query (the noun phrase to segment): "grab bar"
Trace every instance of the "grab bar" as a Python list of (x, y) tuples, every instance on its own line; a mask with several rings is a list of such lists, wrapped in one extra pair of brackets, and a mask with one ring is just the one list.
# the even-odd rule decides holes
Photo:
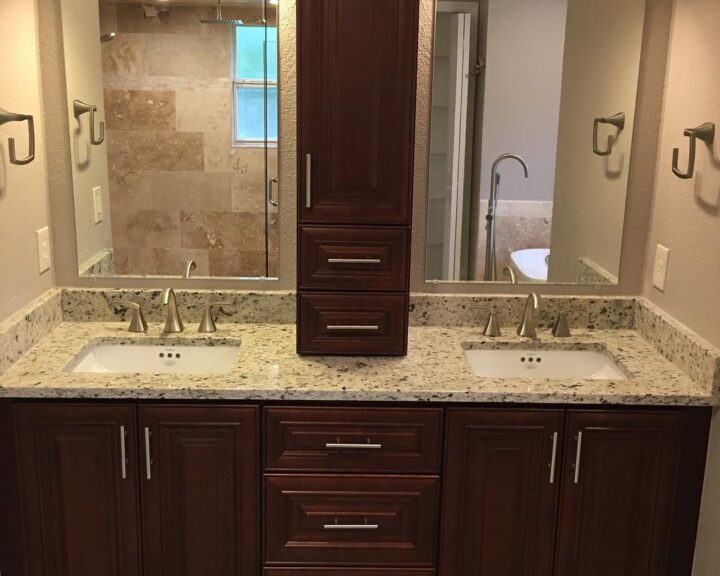
[(32, 162), (35, 157), (35, 138), (34, 119), (32, 115), (19, 114), (0, 109), (0, 125), (11, 122), (27, 122), (28, 129), (29, 151), (28, 156), (24, 158), (18, 158), (16, 152), (15, 139), (10, 137), (8, 140), (10, 162), (15, 165), (26, 165)]
[(99, 138), (96, 138), (95, 125), (95, 114), (97, 111), (97, 106), (85, 103), (79, 100), (73, 100), (73, 108), (74, 116), (79, 119), (83, 114), (90, 113), (90, 140), (93, 145), (99, 145), (104, 142), (105, 128), (105, 123), (101, 121), (99, 124), (99, 130), (100, 134)]

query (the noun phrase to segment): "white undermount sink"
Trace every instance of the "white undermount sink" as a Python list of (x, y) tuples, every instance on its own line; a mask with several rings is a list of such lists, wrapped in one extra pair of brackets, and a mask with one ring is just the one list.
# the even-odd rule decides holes
[(549, 350), (527, 349), (465, 349), (465, 355), (473, 371), (477, 376), (491, 378), (573, 379), (608, 380), (627, 380), (627, 375), (610, 356), (600, 351), (588, 350)]
[(82, 351), (71, 364), (70, 371), (77, 373), (141, 373), (160, 374), (164, 373), (185, 374), (210, 374), (229, 373), (233, 368), (240, 348), (235, 345), (177, 345), (155, 344), (99, 344)]

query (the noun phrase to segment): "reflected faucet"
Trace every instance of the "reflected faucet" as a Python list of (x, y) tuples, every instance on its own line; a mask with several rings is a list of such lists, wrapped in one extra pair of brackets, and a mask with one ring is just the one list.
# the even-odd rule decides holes
[(536, 313), (539, 309), (540, 303), (540, 296), (536, 293), (530, 293), (527, 298), (524, 313), (520, 324), (517, 330), (517, 334), (522, 337), (533, 338), (537, 338), (536, 325)]
[(529, 178), (529, 168), (527, 163), (519, 154), (507, 153), (499, 156), (492, 165), (491, 174), (491, 185), (490, 196), (488, 202), (488, 211), (486, 217), (486, 239), (485, 258), (484, 281), (497, 281), (496, 246), (495, 238), (496, 234), (495, 223), (497, 204), (499, 195), (500, 175), (498, 171), (499, 164), (505, 160), (510, 159), (515, 160), (523, 166), (525, 178)]
[(179, 333), (184, 331), (184, 327), (179, 314), (175, 293), (172, 288), (166, 288), (162, 294), (162, 304), (168, 306), (165, 326), (163, 332), (166, 333)]

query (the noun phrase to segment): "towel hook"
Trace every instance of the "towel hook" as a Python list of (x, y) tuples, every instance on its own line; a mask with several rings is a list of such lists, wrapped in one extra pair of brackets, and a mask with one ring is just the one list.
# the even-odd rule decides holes
[(105, 128), (105, 123), (101, 121), (99, 124), (99, 130), (100, 134), (99, 138), (96, 138), (95, 125), (95, 114), (97, 110), (97, 106), (85, 103), (79, 100), (73, 100), (73, 108), (74, 116), (79, 119), (83, 114), (90, 113), (90, 140), (92, 145), (99, 145), (104, 142)]
[(600, 156), (607, 156), (611, 155), (613, 147), (613, 143), (617, 136), (613, 137), (612, 135), (608, 135), (607, 149), (604, 151), (600, 150), (598, 146), (598, 130), (599, 124), (609, 124), (616, 127), (619, 133), (625, 128), (626, 115), (623, 113), (619, 113), (612, 116), (606, 117), (595, 118), (593, 126), (593, 152)]
[(16, 151), (15, 138), (8, 138), (10, 162), (15, 165), (26, 165), (32, 162), (35, 157), (35, 140), (34, 119), (32, 115), (16, 114), (0, 109), (0, 125), (10, 122), (27, 122), (28, 128), (29, 150), (28, 157), (21, 159), (17, 158)]
[(696, 150), (696, 142), (698, 138), (707, 144), (711, 144), (714, 140), (715, 130), (715, 124), (707, 122), (695, 128), (685, 130), (684, 135), (690, 138), (688, 168), (686, 172), (681, 172), (678, 167), (679, 161), (679, 148), (673, 148), (673, 159), (672, 170), (675, 175), (682, 179), (688, 179), (692, 178), (694, 174)]

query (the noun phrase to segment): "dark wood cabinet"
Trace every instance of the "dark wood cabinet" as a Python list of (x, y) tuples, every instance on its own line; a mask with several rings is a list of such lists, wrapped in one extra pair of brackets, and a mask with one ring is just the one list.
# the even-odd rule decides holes
[[(304, 0), (298, 3), (297, 24), (298, 60), (298, 323), (297, 348), (298, 354), (402, 355), (406, 353), (409, 278), (419, 0)], [(348, 331), (324, 331), (322, 317), (325, 312), (314, 314), (312, 299), (327, 290), (349, 294), (346, 304), (332, 305), (342, 315), (357, 316), (358, 309), (367, 308), (370, 315), (378, 313), (368, 293), (375, 292), (382, 305), (389, 303), (394, 293), (403, 297), (391, 303), (400, 307), (381, 313), (380, 327), (372, 332), (365, 328)]]
[(418, 16), (418, 0), (302, 0), (298, 5), (297, 27), (298, 41), (298, 131), (299, 221), (303, 223), (379, 225), (383, 224), (410, 225), (411, 216)]
[(449, 410), (445, 478), (441, 573), (447, 576), (551, 576), (553, 565), (557, 503), (562, 462), (560, 456), (564, 415), (563, 410)]
[(32, 576), (135, 576), (141, 574), (138, 509), (138, 467), (135, 407), (125, 405), (17, 405), (15, 414), (20, 476), (22, 489), (28, 573)]
[(146, 574), (237, 576), (253, 576), (257, 575), (259, 538), (257, 530), (259, 489), (258, 424), (258, 409), (254, 407), (206, 406), (150, 406), (139, 409), (140, 430), (144, 438), (145, 463), (142, 471), (144, 568)]
[[(708, 427), (707, 418), (703, 413), (681, 412), (627, 412), (570, 410), (568, 420), (556, 568), (556, 576), (672, 576), (691, 573), (692, 552), (702, 480), (698, 478), (698, 459), (704, 462)], [(672, 528), (688, 514), (690, 531), (681, 536)], [(682, 492), (677, 491), (680, 476), (692, 470), (693, 484), (685, 484)]]
[(433, 567), (434, 559), (438, 488), (437, 476), (265, 475), (266, 565), (288, 563), (312, 565), (415, 566)]

